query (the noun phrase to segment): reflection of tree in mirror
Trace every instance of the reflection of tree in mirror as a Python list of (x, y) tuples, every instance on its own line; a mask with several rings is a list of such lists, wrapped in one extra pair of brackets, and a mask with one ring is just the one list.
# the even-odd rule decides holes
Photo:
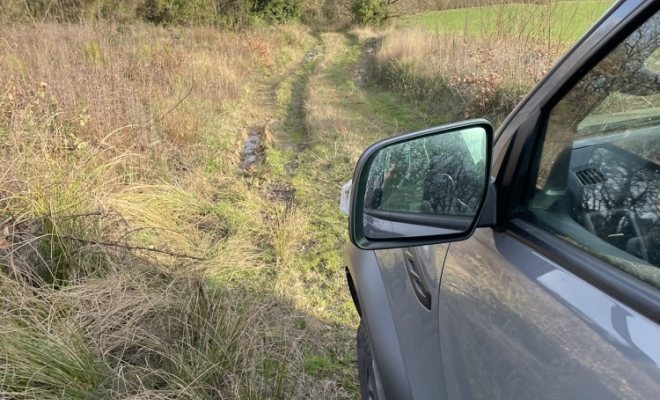
[(421, 199), (421, 194), (418, 182), (418, 175), (421, 170), (427, 169), (423, 159), (419, 159), (419, 149), (416, 143), (408, 142), (394, 145), (384, 149), (379, 153), (371, 167), (367, 197), (367, 204), (368, 208), (392, 211), (418, 211)]
[(485, 132), (481, 127), (467, 130), (429, 136), (390, 146), (382, 150), (376, 157), (371, 167), (365, 199), (365, 206), (370, 209), (401, 212), (431, 213), (457, 215), (474, 215), (483, 197), (486, 167), (484, 163), (486, 149)]
[(483, 159), (474, 164), (468, 153), (459, 151), (454, 152), (448, 148), (433, 157), (429, 171), (424, 184), (425, 211), (442, 214), (463, 215), (472, 215), (476, 213), (484, 192), (484, 176), (485, 168)]

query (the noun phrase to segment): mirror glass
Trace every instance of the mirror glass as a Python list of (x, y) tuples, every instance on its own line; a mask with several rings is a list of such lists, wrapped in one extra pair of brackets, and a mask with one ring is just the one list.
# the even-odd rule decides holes
[(364, 201), (364, 233), (369, 238), (378, 239), (464, 233), (470, 229), (486, 193), (487, 149), (486, 130), (481, 127), (472, 127), (464, 130), (449, 131), (417, 137), (382, 148), (373, 157), (369, 169)]

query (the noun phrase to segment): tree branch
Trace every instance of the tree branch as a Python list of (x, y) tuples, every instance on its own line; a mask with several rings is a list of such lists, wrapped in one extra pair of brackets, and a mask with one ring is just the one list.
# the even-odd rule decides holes
[(205, 258), (202, 258), (182, 253), (172, 252), (164, 250), (151, 248), (142, 246), (137, 246), (129, 245), (113, 241), (107, 242), (100, 241), (81, 238), (76, 237), (66, 235), (68, 236), (61, 236), (62, 238), (71, 240), (86, 244), (97, 245), (109, 247), (116, 247), (123, 248), (129, 250), (138, 250), (154, 252), (171, 256), (175, 257), (186, 258), (195, 260), (200, 261), (205, 261), (209, 259)]
[(163, 115), (158, 119), (157, 118), (156, 123), (158, 123), (161, 121), (170, 113), (176, 108), (190, 95), (192, 91), (195, 86), (195, 84), (194, 79), (189, 90), (186, 95), (182, 98), (171, 108)]

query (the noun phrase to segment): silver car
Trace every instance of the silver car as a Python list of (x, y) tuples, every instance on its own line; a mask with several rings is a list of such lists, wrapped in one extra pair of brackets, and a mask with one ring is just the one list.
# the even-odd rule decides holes
[(660, 1), (631, 0), (617, 2), (525, 98), (496, 133), (486, 120), (472, 120), (395, 137), (372, 145), (359, 159), (350, 188), (350, 242), (346, 249), (348, 285), (361, 319), (356, 343), (362, 399), (436, 399), (459, 400), (484, 399), (660, 399)]

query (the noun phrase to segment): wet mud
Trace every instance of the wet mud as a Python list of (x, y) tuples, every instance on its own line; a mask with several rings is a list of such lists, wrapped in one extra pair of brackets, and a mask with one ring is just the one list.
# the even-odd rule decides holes
[(263, 144), (265, 133), (264, 127), (252, 127), (249, 132), (246, 140), (245, 140), (241, 158), (241, 162), (240, 169), (247, 172), (251, 167), (259, 161), (263, 154), (264, 150)]

